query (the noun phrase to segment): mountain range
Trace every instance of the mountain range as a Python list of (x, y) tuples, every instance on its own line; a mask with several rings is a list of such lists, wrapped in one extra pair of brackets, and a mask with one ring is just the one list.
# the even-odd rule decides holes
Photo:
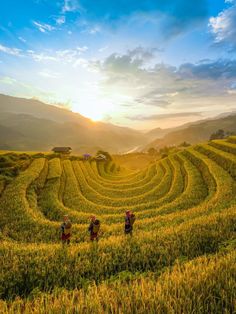
[(158, 127), (145, 133), (140, 131), (107, 123), (93, 121), (69, 110), (56, 106), (46, 104), (37, 100), (20, 98), (0, 94), (0, 150), (41, 151), (49, 151), (56, 146), (70, 146), (77, 153), (82, 153), (86, 152), (93, 153), (100, 149), (106, 150), (112, 153), (121, 153), (134, 150), (145, 151), (151, 147), (160, 148), (164, 146), (177, 145), (184, 141), (191, 143), (195, 143), (208, 140), (211, 134), (221, 127), (226, 131), (236, 132), (236, 113), (229, 113), (215, 119), (210, 119), (186, 124), (176, 128), (162, 129)]
[(45, 104), (37, 100), (18, 98), (4, 95), (0, 95), (0, 149), (11, 150), (21, 150), (44, 151), (50, 150), (55, 146), (71, 146), (74, 152), (89, 152), (93, 153), (99, 149), (104, 149), (114, 153), (118, 153), (132, 149), (147, 142), (147, 136), (141, 132), (128, 128), (116, 126), (108, 123), (94, 122), (86, 118), (81, 115), (59, 107)]
[(236, 112), (230, 112), (221, 115), (213, 119), (208, 119), (191, 123), (189, 123), (174, 129), (170, 129), (164, 136), (160, 136), (146, 145), (144, 145), (141, 149), (146, 152), (151, 147), (159, 149), (165, 146), (176, 146), (184, 142), (184, 141), (189, 143), (194, 144), (202, 142), (209, 140), (211, 134), (215, 133), (218, 129), (222, 129), (226, 132), (231, 132), (236, 134)]

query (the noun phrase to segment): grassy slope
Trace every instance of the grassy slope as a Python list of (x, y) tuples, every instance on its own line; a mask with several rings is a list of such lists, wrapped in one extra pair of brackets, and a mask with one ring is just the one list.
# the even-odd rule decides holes
[(142, 169), (146, 167), (151, 163), (157, 160), (158, 156), (152, 156), (148, 154), (136, 153), (132, 153), (134, 154), (120, 155), (114, 155), (113, 157), (115, 162), (121, 166), (121, 167), (132, 170)]
[[(236, 183), (235, 179), (236, 159), (236, 137), (230, 139), (191, 147), (150, 165), (150, 156), (135, 154), (128, 156), (115, 156), (116, 163), (120, 162), (123, 169), (112, 164), (100, 164), (57, 159), (32, 158), (31, 163), (27, 169), (20, 169), (20, 173), (7, 184), (0, 198), (1, 229), (0, 260), (0, 303), (1, 313), (152, 313), (234, 313), (236, 294), (235, 260), (236, 236), (235, 232), (236, 216)], [(74, 223), (72, 245), (63, 249), (56, 239), (60, 218), (67, 211)], [(89, 243), (86, 232), (89, 217), (92, 212), (97, 212), (102, 222), (103, 235), (98, 245)], [(137, 215), (133, 239), (122, 236), (124, 204), (131, 204)], [(141, 171), (124, 170), (125, 164), (134, 169), (141, 168)], [(17, 300), (9, 301), (16, 296)], [(110, 200), (110, 206), (105, 205)]]

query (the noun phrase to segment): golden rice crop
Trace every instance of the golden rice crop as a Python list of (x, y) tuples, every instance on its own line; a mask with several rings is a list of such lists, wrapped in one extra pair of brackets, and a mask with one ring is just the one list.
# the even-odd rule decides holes
[[(126, 171), (112, 162), (79, 161), (68, 158), (38, 158), (31, 156), (31, 163), (10, 181), (0, 180), (0, 313), (159, 313), (234, 313), (236, 306), (235, 250), (236, 246), (236, 145), (235, 136), (225, 140), (219, 140), (191, 147), (155, 162), (140, 171)], [(63, 247), (60, 241), (60, 223), (64, 214), (68, 214), (73, 224), (71, 245)], [(101, 231), (99, 243), (90, 243), (87, 230), (91, 214), (95, 214), (101, 220)], [(124, 221), (124, 213), (127, 209), (135, 211), (136, 217), (133, 237), (123, 235)]]

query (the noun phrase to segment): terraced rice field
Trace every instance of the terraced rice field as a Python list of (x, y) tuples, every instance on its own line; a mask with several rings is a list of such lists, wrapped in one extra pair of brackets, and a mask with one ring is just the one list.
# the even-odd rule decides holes
[[(2, 181), (0, 185), (0, 313), (236, 313), (236, 136), (225, 139), (194, 146), (156, 162), (151, 163), (147, 168), (132, 172), (122, 170), (113, 163), (81, 161), (69, 159), (43, 157), (31, 159), (30, 165), (7, 184)], [(64, 213), (69, 215), (73, 223), (72, 245), (63, 248), (59, 239), (59, 227)], [(87, 228), (91, 214), (95, 214), (102, 223), (100, 240), (98, 244), (89, 242)], [(136, 213), (133, 237), (123, 235), (124, 213), (128, 208)]]

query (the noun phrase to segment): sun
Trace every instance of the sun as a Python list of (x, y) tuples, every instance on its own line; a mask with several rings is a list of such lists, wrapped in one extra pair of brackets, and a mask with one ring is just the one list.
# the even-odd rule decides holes
[(95, 122), (97, 121), (101, 121), (106, 113), (103, 110), (95, 108), (92, 106), (86, 106), (80, 110), (79, 113), (87, 118), (88, 118)]
[(103, 120), (105, 116), (110, 115), (113, 107), (110, 101), (105, 99), (97, 98), (92, 100), (87, 99), (83, 99), (83, 104), (81, 100), (81, 102), (77, 103), (72, 106), (72, 111), (77, 112), (95, 122), (97, 121), (101, 121)]

